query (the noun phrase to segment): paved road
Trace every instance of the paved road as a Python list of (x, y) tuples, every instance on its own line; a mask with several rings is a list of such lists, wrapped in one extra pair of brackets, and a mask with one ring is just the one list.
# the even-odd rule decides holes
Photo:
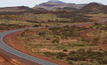
[[(6, 51), (7, 52), (17, 56), (28, 60), (34, 62), (44, 65), (57, 65), (59, 64), (52, 63), (38, 58), (31, 56), (19, 51), (12, 48), (5, 44), (2, 39), (3, 39), (4, 36), (10, 33), (21, 31), (26, 29), (17, 29), (19, 30), (14, 30), (6, 32), (0, 33), (0, 48)], [(30, 29), (37, 29), (46, 28), (44, 27), (39, 27), (35, 28), (27, 28)], [(84, 24), (74, 24), (77, 25), (82, 25), (91, 24), (95, 24), (93, 23), (86, 23)], [(107, 19), (99, 18), (103, 20), (98, 22), (99, 23), (107, 21), (105, 20)], [(61, 27), (65, 25), (60, 25), (62, 26), (51, 26), (47, 28), (54, 27)], [(72, 26), (74, 25), (70, 25), (68, 26)]]

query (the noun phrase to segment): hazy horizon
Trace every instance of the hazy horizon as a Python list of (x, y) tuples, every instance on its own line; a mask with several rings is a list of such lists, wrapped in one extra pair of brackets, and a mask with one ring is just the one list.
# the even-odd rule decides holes
[[(50, 1), (48, 0), (37, 0), (39, 1), (33, 0), (2, 0), (0, 4), (0, 7), (8, 7), (19, 6), (23, 6), (34, 7), (34, 6), (44, 2)], [(79, 0), (58, 0), (61, 1), (68, 3), (72, 3), (81, 4), (86, 4), (92, 2), (96, 2), (101, 3), (105, 5), (107, 5), (107, 4), (106, 0), (88, 0), (90, 1), (82, 0), (77, 1)], [(52, 0), (52, 1), (53, 1), (54, 0)], [(55, 0), (55, 1), (56, 1), (57, 0)]]

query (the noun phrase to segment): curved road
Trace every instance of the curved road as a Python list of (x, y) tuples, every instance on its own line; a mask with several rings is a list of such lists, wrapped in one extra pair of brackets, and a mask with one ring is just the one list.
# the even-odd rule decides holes
[[(29, 55), (14, 49), (5, 44), (2, 39), (3, 39), (4, 36), (10, 33), (12, 33), (25, 30), (26, 29), (17, 29), (19, 30), (14, 30), (1, 33), (0, 34), (0, 48), (6, 51), (7, 52), (19, 57), (26, 59), (29, 61), (30, 61), (44, 65), (59, 65), (54, 63), (53, 63), (40, 59)], [(35, 28), (26, 28), (29, 29), (37, 29), (46, 28), (44, 27), (39, 27)], [(83, 24), (74, 24), (77, 25), (82, 25), (93, 24), (95, 23), (87, 23)], [(107, 19), (99, 18), (103, 20), (98, 22), (99, 23), (107, 21), (105, 20)], [(62, 26), (51, 26), (47, 28), (56, 27), (61, 27), (65, 25), (60, 25)], [(72, 26), (74, 25), (70, 25), (68, 26)]]

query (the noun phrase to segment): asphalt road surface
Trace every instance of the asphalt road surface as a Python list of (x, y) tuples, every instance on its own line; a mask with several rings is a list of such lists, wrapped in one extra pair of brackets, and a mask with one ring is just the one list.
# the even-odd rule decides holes
[[(7, 52), (19, 57), (23, 58), (30, 61), (38, 63), (44, 65), (59, 65), (48, 61), (43, 60), (29, 55), (17, 50), (15, 50), (15, 49), (10, 47), (4, 43), (2, 39), (3, 39), (4, 36), (10, 33), (12, 33), (24, 30), (26, 29), (17, 29), (19, 30), (14, 30), (1, 33), (0, 34), (0, 48), (6, 51)], [(26, 28), (29, 29), (37, 29), (46, 28), (44, 27), (38, 27), (34, 28)], [(87, 23), (83, 24), (73, 24), (76, 25), (82, 25), (93, 24), (95, 23)], [(99, 23), (107, 21), (105, 20), (107, 19), (99, 18), (103, 20), (98, 22)], [(62, 26), (51, 26), (47, 28), (56, 27), (61, 27), (65, 25), (60, 25)], [(70, 25), (68, 26), (72, 26), (74, 25)], [(9, 43), (8, 42), (8, 44), (9, 44)], [(12, 58), (12, 55), (11, 56)]]

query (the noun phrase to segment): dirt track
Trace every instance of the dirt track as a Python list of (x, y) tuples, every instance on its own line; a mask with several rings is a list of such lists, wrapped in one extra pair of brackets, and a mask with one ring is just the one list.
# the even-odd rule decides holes
[[(91, 40), (89, 41), (93, 43), (93, 38), (87, 34), (93, 31), (97, 30), (99, 29), (89, 29), (91, 30), (87, 30), (85, 31), (80, 33), (82, 38), (83, 37), (85, 36), (86, 39)], [(97, 45), (101, 47), (102, 49), (107, 51), (107, 44), (103, 44), (102, 40), (99, 40), (97, 44)]]
[[(27, 65), (27, 64), (16, 59), (14, 59), (5, 54), (0, 51), (0, 65)], [(1, 48), (0, 50), (2, 50)]]

